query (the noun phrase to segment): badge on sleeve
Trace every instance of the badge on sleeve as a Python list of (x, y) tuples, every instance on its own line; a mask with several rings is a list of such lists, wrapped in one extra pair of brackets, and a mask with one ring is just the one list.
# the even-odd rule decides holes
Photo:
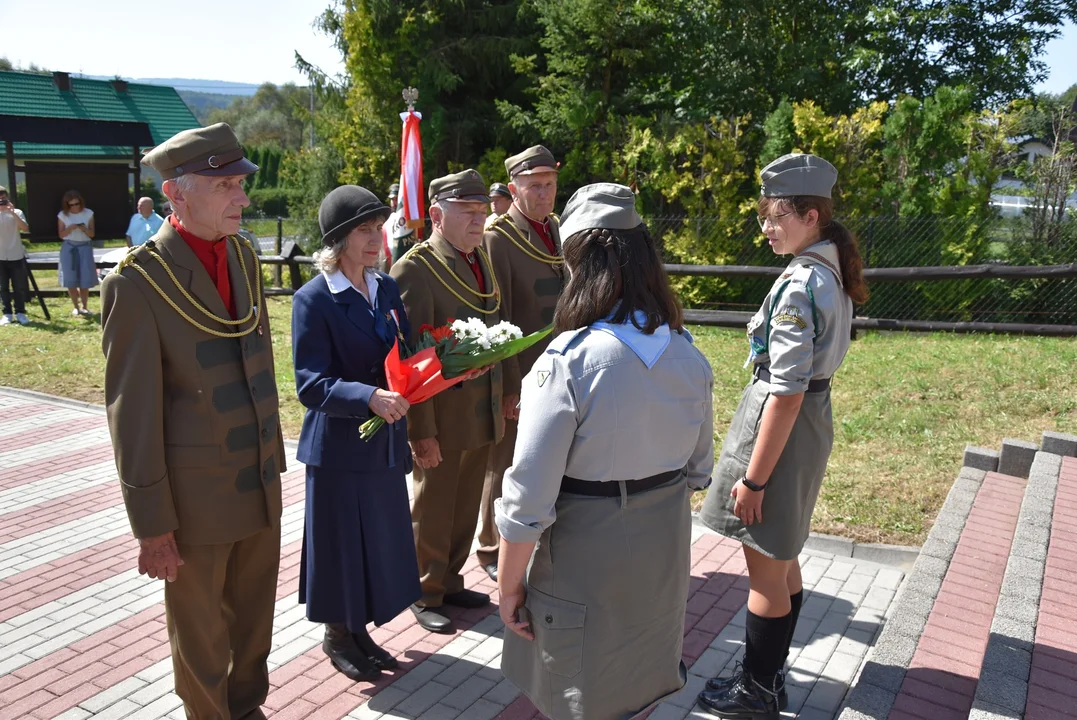
[(790, 324), (795, 325), (802, 330), (806, 328), (806, 323), (800, 314), (800, 310), (797, 306), (791, 305), (786, 305), (774, 318), (774, 323), (778, 325), (785, 324)]
[(542, 387), (550, 375), (550, 371), (536, 370), (537, 386)]

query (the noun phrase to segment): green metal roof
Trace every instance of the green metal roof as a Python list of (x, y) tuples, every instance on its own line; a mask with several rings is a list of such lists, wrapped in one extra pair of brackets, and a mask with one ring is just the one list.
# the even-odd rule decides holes
[[(6, 71), (0, 71), (0, 113), (5, 115), (110, 121), (147, 122), (155, 143), (161, 143), (179, 131), (200, 126), (197, 120), (173, 87), (128, 83), (126, 92), (117, 91), (109, 81), (71, 77), (71, 91), (59, 91), (51, 75)], [(65, 145), (16, 142), (12, 144), (17, 158), (64, 158), (68, 157), (101, 158), (109, 157), (130, 158), (133, 150), (129, 147), (115, 147), (96, 145)]]

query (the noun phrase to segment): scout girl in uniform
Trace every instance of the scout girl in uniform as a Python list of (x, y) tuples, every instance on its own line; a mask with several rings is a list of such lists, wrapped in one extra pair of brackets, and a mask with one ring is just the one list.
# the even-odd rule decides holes
[(690, 564), (690, 494), (708, 485), (713, 464), (712, 372), (682, 326), (682, 313), (666, 279), (654, 242), (634, 207), (634, 193), (625, 186), (604, 183), (581, 188), (568, 203), (563, 217), (564, 257), (570, 279), (554, 315), (558, 335), (523, 380), (520, 421), (513, 465), (504, 477), (503, 496), (494, 505), (501, 538), (498, 569), (501, 616), (507, 626), (501, 667), (505, 676), (522, 689), (544, 715), (555, 720), (621, 720), (633, 717), (683, 686), (687, 674), (681, 658)]
[(846, 228), (832, 218), (831, 190), (838, 176), (835, 167), (815, 155), (793, 154), (781, 157), (763, 169), (759, 221), (775, 254), (795, 255), (747, 327), (754, 378), (746, 387), (723, 446), (713, 486), (705, 501), (700, 519), (711, 529), (742, 542), (750, 580), (744, 662), (731, 678), (711, 680), (699, 699), (699, 705), (723, 718), (778, 718), (785, 701), (783, 669), (803, 596), (798, 556), (809, 534), (810, 522), (833, 442), (829, 384), (848, 351), (854, 302), (862, 303), (868, 298), (856, 240)]

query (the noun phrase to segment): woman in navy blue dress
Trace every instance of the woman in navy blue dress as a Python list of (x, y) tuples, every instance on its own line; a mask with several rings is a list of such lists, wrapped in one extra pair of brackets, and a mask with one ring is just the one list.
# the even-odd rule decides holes
[[(293, 308), (293, 350), (298, 398), (307, 409), (300, 436), (298, 459), (306, 465), (306, 513), (299, 585), (299, 601), (306, 604), (308, 620), (326, 624), (323, 650), (340, 672), (355, 680), (374, 680), (382, 670), (397, 667), (396, 659), (375, 644), (366, 631), (367, 624), (383, 625), (421, 597), (405, 476), (412, 468), (405, 421), (408, 403), (401, 395), (387, 390), (382, 363), (398, 337), (408, 336), (409, 326), (395, 280), (375, 270), (381, 244), (381, 228), (390, 211), (373, 193), (356, 186), (342, 186), (330, 192), (320, 205), (319, 216), (324, 248), (314, 255), (320, 274), (295, 293)], [(367, 442), (359, 438), (359, 425), (377, 414), (389, 423)]]

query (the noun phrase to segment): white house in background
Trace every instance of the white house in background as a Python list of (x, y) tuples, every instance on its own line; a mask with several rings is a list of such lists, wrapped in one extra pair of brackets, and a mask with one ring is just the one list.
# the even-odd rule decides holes
[[(1025, 184), (1011, 175), (1000, 180), (994, 187), (991, 198), (992, 204), (999, 208), (1002, 217), (1013, 217), (1021, 215), (1025, 209), (1033, 205), (1033, 199), (1022, 194)], [(1024, 162), (1031, 164), (1041, 157), (1050, 157), (1053, 153), (1052, 146), (1042, 139), (1029, 136), (1014, 139), (1018, 146), (1017, 156)], [(1077, 210), (1077, 191), (1067, 199), (1066, 205)], [(1077, 143), (1077, 130), (1071, 138)], [(1077, 113), (1077, 101), (1073, 110)]]

